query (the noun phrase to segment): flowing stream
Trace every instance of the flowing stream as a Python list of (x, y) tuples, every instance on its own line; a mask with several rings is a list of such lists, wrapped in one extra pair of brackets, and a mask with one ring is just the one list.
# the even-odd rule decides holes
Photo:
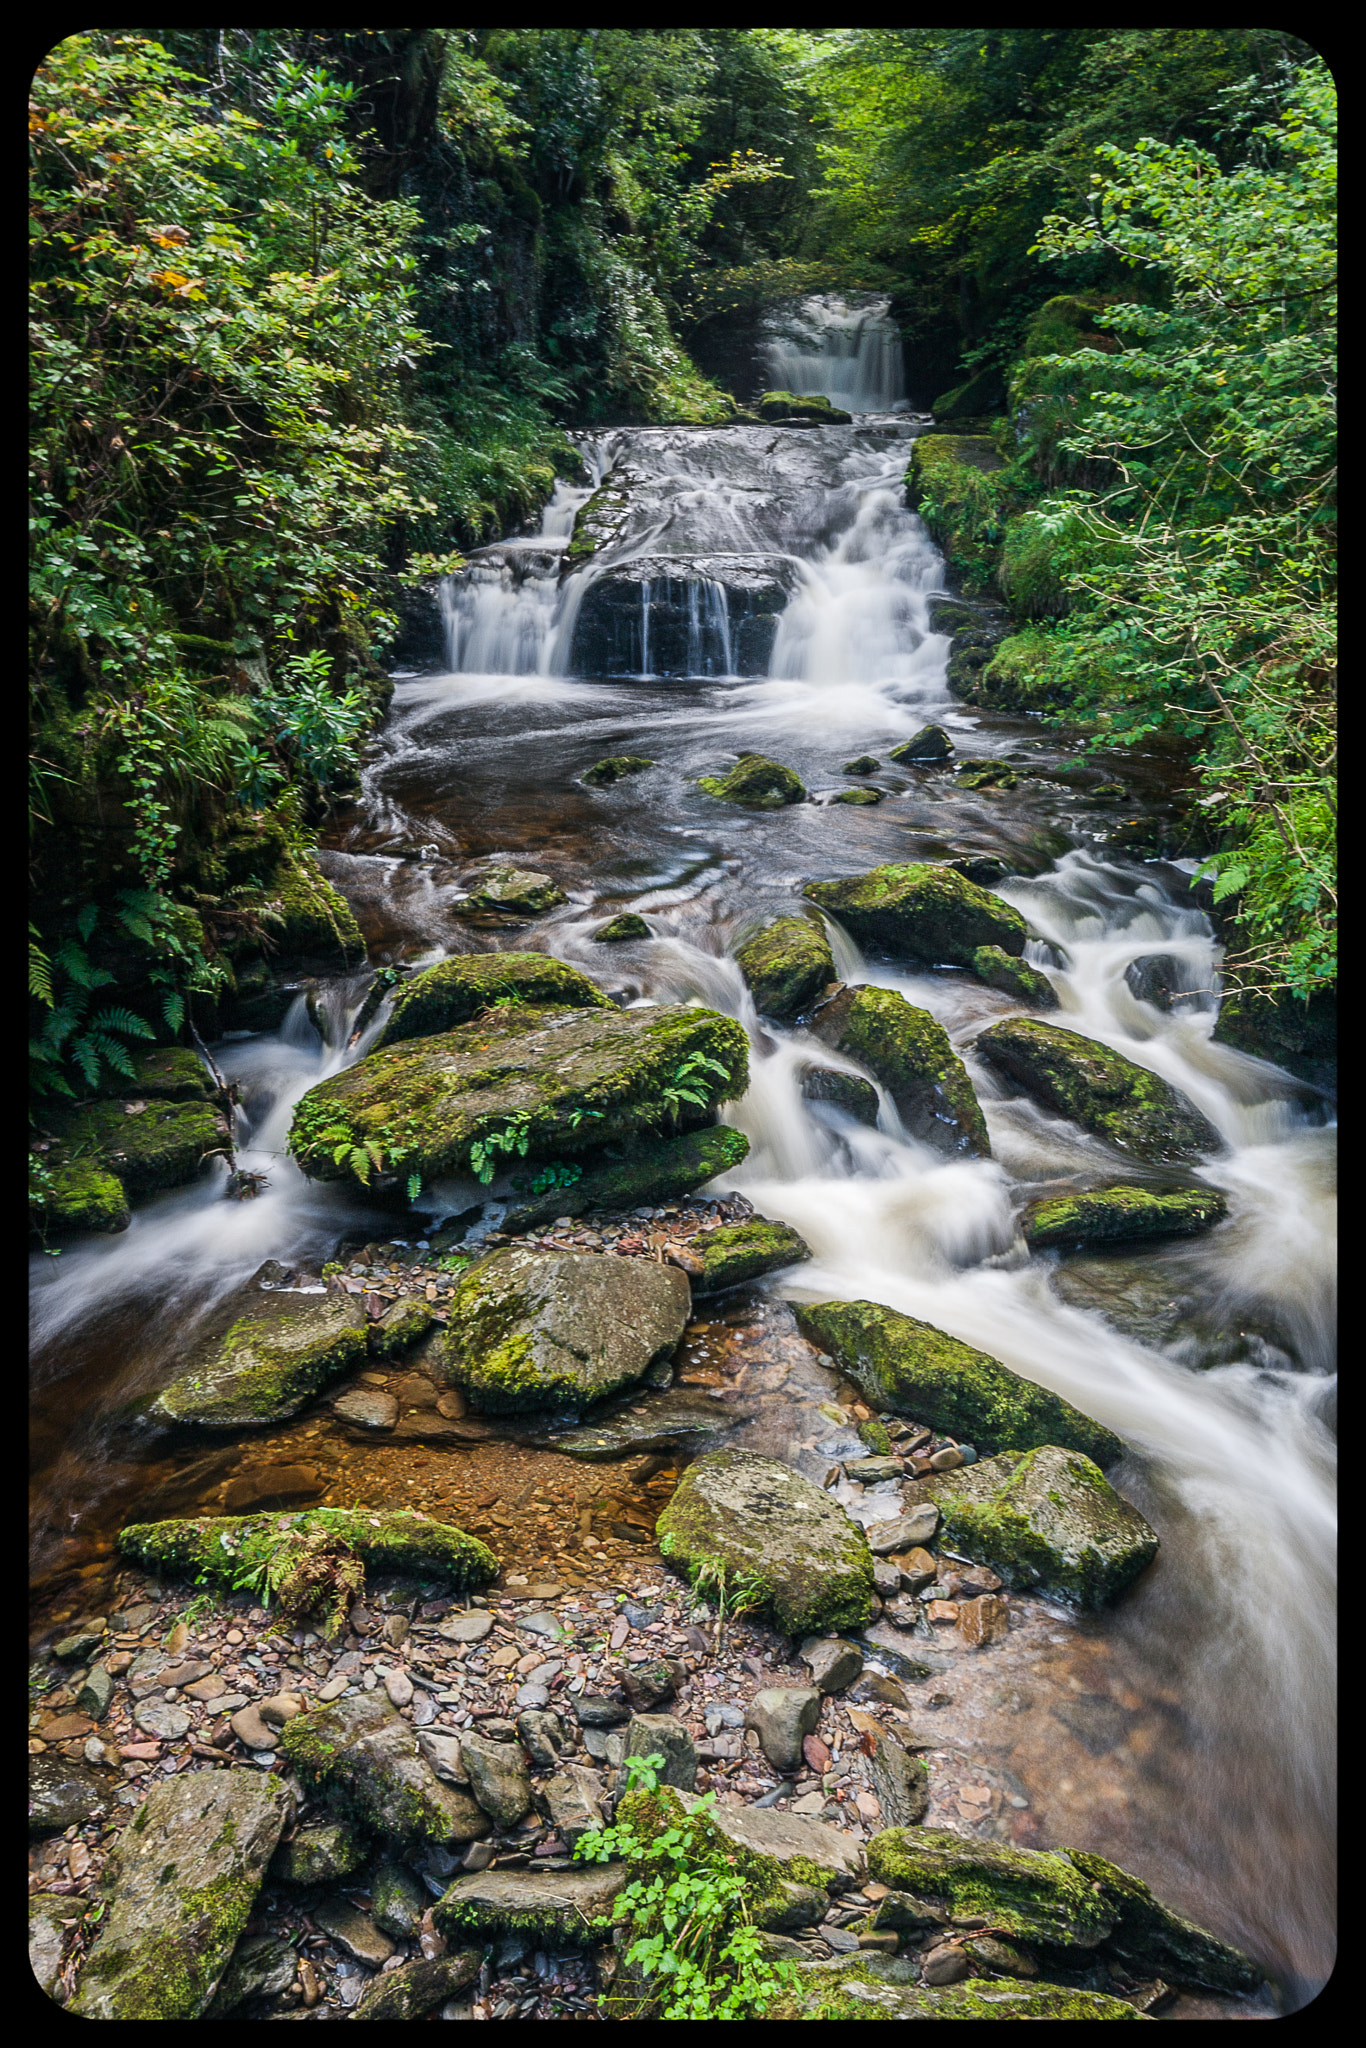
[[(947, 1329), (1102, 1420), (1130, 1446), (1113, 1478), (1160, 1532), (1157, 1564), (1116, 1611), (1081, 1622), (1050, 1608), (983, 1681), (960, 1659), (942, 1725), (979, 1758), (1008, 1757), (1049, 1842), (1078, 1842), (1141, 1872), (1163, 1896), (1258, 1956), (1295, 2006), (1331, 1967), (1333, 1752), (1332, 1128), (1311, 1096), (1277, 1069), (1212, 1043), (1216, 999), (1199, 993), (1165, 1013), (1134, 994), (1124, 970), (1152, 953), (1176, 960), (1188, 991), (1216, 989), (1219, 950), (1178, 869), (1105, 850), (1109, 813), (1062, 780), (1066, 747), (1028, 722), (972, 713), (949, 695), (933, 610), (944, 566), (902, 491), (910, 420), (885, 306), (823, 298), (773, 328), (767, 345), (773, 384), (826, 394), (860, 414), (851, 428), (629, 429), (582, 439), (588, 481), (558, 488), (538, 533), (483, 551), (445, 593), (450, 672), (402, 676), (355, 808), (322, 858), (360, 917), (374, 962), (419, 963), (488, 944), (546, 946), (628, 1002), (701, 1001), (740, 1017), (752, 1039), (752, 1087), (729, 1112), (752, 1146), (728, 1185), (801, 1230), (815, 1256), (770, 1287), (770, 1298), (872, 1298)], [(1117, 1177), (1105, 1147), (998, 1086), (971, 1053), (975, 1031), (1013, 1008), (1006, 997), (951, 972), (913, 975), (831, 931), (839, 974), (895, 988), (936, 1015), (963, 1054), (989, 1121), (992, 1159), (950, 1162), (908, 1137), (885, 1095), (876, 1131), (801, 1095), (802, 1068), (833, 1056), (801, 1033), (760, 1025), (731, 953), (759, 916), (797, 907), (804, 880), (951, 852), (998, 852), (1024, 870), (999, 886), (1039, 934), (1027, 951), (1058, 989), (1061, 1021), (1162, 1075), (1195, 1101), (1225, 1141), (1199, 1175), (1228, 1195), (1229, 1219), (1205, 1238), (1116, 1260), (1028, 1257), (1011, 1221), (1019, 1197)], [(225, 1202), (224, 1170), (140, 1208), (128, 1232), (40, 1262), (35, 1299), (36, 1574), (52, 1597), (102, 1570), (112, 1532), (150, 1497), (188, 1507), (223, 1470), (221, 1447), (190, 1463), (126, 1421), (129, 1404), (165, 1381), (189, 1327), (265, 1258), (321, 1260), (358, 1220), (354, 1201), (305, 1182), (282, 1151), (294, 1102), (307, 1087), (367, 1047), (344, 1048), (367, 975), (320, 992), (324, 1042), (299, 1000), (281, 1032), (221, 1043), (215, 1056), (243, 1086), (240, 1164), (269, 1176), (256, 1202)], [(880, 770), (878, 805), (833, 804), (846, 755), (886, 750), (930, 718), (948, 726), (962, 749), (1029, 768), (1015, 792), (961, 790), (945, 778)], [(457, 917), (475, 867), (495, 854), (552, 871), (571, 899), (525, 932), (490, 937)], [(759, 814), (719, 805), (695, 785), (749, 748), (795, 767), (815, 801)], [(577, 509), (614, 478), (625, 498), (617, 528), (587, 566), (561, 574)], [(812, 1430), (795, 1394), (767, 1409), (746, 1439), (780, 1455)], [(656, 766), (607, 790), (577, 779), (600, 756), (645, 754)], [(652, 937), (608, 948), (593, 937), (606, 916), (640, 913)], [(424, 1192), (428, 1222), (480, 1195), (468, 1181)], [(1160, 805), (1162, 765), (1126, 762), (1142, 801)], [(589, 667), (609, 598), (614, 668)], [(846, 1489), (850, 1512), (875, 1520), (877, 1499)], [(1119, 1178), (1163, 1179), (1126, 1162)]]

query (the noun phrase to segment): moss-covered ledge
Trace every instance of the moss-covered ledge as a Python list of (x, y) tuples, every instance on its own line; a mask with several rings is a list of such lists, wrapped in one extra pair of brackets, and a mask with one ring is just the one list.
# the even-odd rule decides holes
[(204, 1578), (215, 1584), (232, 1587), (244, 1546), (264, 1549), (271, 1540), (291, 1532), (322, 1532), (353, 1548), (367, 1569), (441, 1581), (456, 1590), (478, 1590), (495, 1580), (500, 1567), (497, 1557), (478, 1538), (412, 1510), (317, 1508), (295, 1513), (190, 1518), (126, 1525), (115, 1540), (119, 1554), (169, 1576)]

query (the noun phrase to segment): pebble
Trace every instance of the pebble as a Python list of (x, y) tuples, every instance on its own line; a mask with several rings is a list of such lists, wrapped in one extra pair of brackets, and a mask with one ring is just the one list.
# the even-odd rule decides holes
[(448, 1615), (438, 1626), (437, 1635), (444, 1641), (469, 1644), (479, 1642), (489, 1634), (493, 1626), (492, 1617), (487, 1611), (474, 1610), (469, 1612)]
[(187, 1733), (191, 1724), (191, 1713), (181, 1706), (168, 1704), (160, 1700), (152, 1699), (140, 1703), (133, 1714), (134, 1721), (146, 1734), (169, 1740), (177, 1739)]
[[(267, 1726), (256, 1706), (249, 1703), (231, 1716), (230, 1725), (234, 1734), (243, 1745), (254, 1751), (273, 1750), (278, 1740), (278, 1731)], [(188, 1715), (185, 1722), (188, 1727)]]
[(412, 1702), (414, 1694), (414, 1686), (406, 1671), (401, 1667), (396, 1667), (386, 1672), (384, 1678), (384, 1688), (392, 1704), (397, 1708), (404, 1708)]

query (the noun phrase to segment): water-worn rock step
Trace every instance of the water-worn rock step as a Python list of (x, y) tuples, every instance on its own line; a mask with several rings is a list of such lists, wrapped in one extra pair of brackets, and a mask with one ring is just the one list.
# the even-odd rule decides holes
[(985, 1120), (964, 1066), (940, 1024), (928, 1012), (909, 1003), (899, 992), (868, 985), (844, 986), (817, 1008), (809, 1028), (824, 1044), (867, 1067), (888, 1090), (908, 1131), (948, 1156), (988, 1157), (991, 1151)]
[(877, 945), (934, 964), (972, 965), (972, 955), (979, 946), (998, 945), (1009, 955), (1022, 954), (1028, 930), (1022, 914), (947, 865), (936, 863), (891, 863), (843, 880), (810, 883), (802, 893), (843, 923), (857, 943)]
[(989, 1454), (1004, 1450), (1026, 1451), (1048, 1443), (1079, 1451), (1104, 1466), (1114, 1462), (1124, 1450), (1120, 1439), (1059, 1396), (1018, 1375), (997, 1360), (932, 1325), (871, 1301), (793, 1304), (801, 1334), (832, 1357), (878, 1411), (905, 1414)]
[(407, 981), (396, 996), (390, 1017), (376, 1041), (376, 1047), (441, 1034), (469, 1021), (496, 1003), (510, 1001), (537, 1008), (611, 1009), (610, 999), (580, 971), (551, 956), (540, 952), (491, 952), (459, 955), (420, 972)]
[(515, 1245), (492, 1253), (464, 1275), (451, 1300), (450, 1320), (437, 1363), (446, 1383), (460, 1388), (475, 1411), (499, 1414), (559, 1409), (578, 1416), (596, 1402), (641, 1378), (653, 1364), (669, 1357), (681, 1338), (691, 1308), (688, 1278), (675, 1266), (588, 1252), (548, 1252)]
[(531, 1230), (561, 1215), (577, 1216), (591, 1210), (620, 1211), (646, 1205), (654, 1207), (681, 1200), (721, 1174), (733, 1170), (747, 1156), (749, 1145), (744, 1133), (730, 1125), (718, 1125), (662, 1140), (640, 1137), (633, 1139), (627, 1159), (588, 1170), (573, 1186), (554, 1188), (543, 1196), (518, 1204), (508, 1211), (503, 1228), (509, 1234)]
[(990, 1067), (1025, 1090), (1033, 1099), (1121, 1150), (1151, 1161), (1189, 1161), (1222, 1148), (1220, 1134), (1190, 1099), (1156, 1075), (1102, 1043), (1065, 1028), (1023, 1018), (1009, 1018), (980, 1033), (972, 1048)]
[(84, 2019), (193, 2020), (205, 2013), (249, 1917), (267, 1865), (294, 1812), (294, 1798), (279, 1777), (231, 1771), (188, 1774), (154, 1786), (115, 1846), (103, 1877), (110, 1908), (84, 1965), (71, 2010)]
[(761, 1014), (788, 1021), (807, 1008), (836, 976), (830, 945), (823, 926), (808, 915), (777, 917), (738, 948), (735, 958)]
[(778, 1460), (738, 1449), (725, 1449), (694, 1460), (656, 1524), (661, 1551), (673, 1568), (684, 1572), (691, 1564), (723, 1569), (732, 1590), (743, 1576), (770, 1608), (776, 1625), (788, 1634), (804, 1636), (860, 1628), (869, 1617), (873, 1587), (872, 1558), (864, 1532), (822, 1490)]
[(456, 905), (457, 914), (464, 908), (480, 911), (501, 911), (529, 915), (537, 915), (567, 901), (566, 893), (551, 876), (540, 871), (503, 866), (489, 869), (479, 880), (463, 906)]
[(201, 1576), (231, 1587), (244, 1547), (260, 1555), (285, 1538), (323, 1534), (351, 1548), (370, 1571), (439, 1579), (455, 1590), (478, 1590), (492, 1582), (499, 1570), (498, 1558), (479, 1539), (417, 1511), (316, 1508), (297, 1513), (171, 1519), (122, 1527), (115, 1542), (119, 1554), (166, 1576)]
[(593, 934), (594, 942), (613, 944), (651, 938), (653, 934), (647, 922), (637, 914), (627, 912), (618, 915), (599, 927)]
[(807, 796), (806, 788), (793, 770), (760, 754), (746, 754), (725, 774), (700, 777), (697, 785), (708, 794), (720, 800), (752, 808), (773, 809), (804, 801)]
[(402, 1155), (389, 1174), (394, 1185), (415, 1175), (425, 1183), (443, 1174), (523, 1159), (563, 1158), (652, 1136), (686, 1104), (676, 1093), (681, 1079), (705, 1104), (689, 1118), (702, 1123), (720, 1102), (742, 1095), (748, 1080), (746, 1033), (736, 1021), (699, 1007), (551, 1010), (519, 1005), (443, 1033), (386, 1047), (307, 1092), (296, 1109), (288, 1145), (310, 1177), (366, 1185), (374, 1167), (367, 1143), (382, 1154), (398, 1140)]
[(756, 1216), (741, 1224), (725, 1226), (697, 1237), (690, 1248), (701, 1258), (703, 1271), (693, 1279), (698, 1294), (714, 1292), (811, 1258), (810, 1249), (797, 1231), (787, 1224)]
[(1091, 1459), (1074, 1450), (1046, 1446), (1022, 1453), (1008, 1452), (955, 1471), (933, 1475), (906, 1488), (907, 1502), (932, 1501), (941, 1513), (940, 1541), (949, 1548), (989, 1566), (1015, 1589), (1032, 1589), (1084, 1608), (1096, 1608), (1116, 1600), (1150, 1563), (1158, 1550), (1158, 1538), (1136, 1509), (1114, 1490)]
[(1195, 1235), (1211, 1228), (1227, 1215), (1227, 1198), (1214, 1189), (1157, 1190), (1134, 1185), (1117, 1185), (1063, 1198), (1038, 1201), (1028, 1206), (1020, 1218), (1020, 1229), (1031, 1250), (1081, 1250), (1116, 1242)]
[(375, 1834), (398, 1847), (414, 1849), (425, 1843), (468, 1842), (491, 1832), (491, 1818), (469, 1793), (439, 1780), (419, 1750), (416, 1732), (396, 1711), (384, 1691), (343, 1698), (322, 1709), (292, 1718), (281, 1732), (281, 1749), (306, 1783), (321, 1788), (326, 1798)]
[(182, 1185), (196, 1177), (203, 1161), (211, 1155), (232, 1158), (231, 1130), (223, 1110), (208, 1098), (208, 1076), (198, 1069), (206, 1085), (187, 1096), (185, 1072), (167, 1073), (160, 1091), (154, 1085), (139, 1095), (127, 1090), (127, 1099), (98, 1101), (75, 1107), (44, 1107), (41, 1120), (52, 1141), (41, 1157), (51, 1179), (49, 1189), (31, 1205), (31, 1219), (41, 1230), (120, 1230), (127, 1227), (130, 1200)]
[(257, 1427), (293, 1416), (322, 1388), (360, 1363), (367, 1353), (367, 1323), (362, 1303), (348, 1295), (315, 1296), (255, 1291), (243, 1296), (239, 1313), (226, 1330), (207, 1331), (192, 1343), (189, 1363), (151, 1405), (150, 1414), (160, 1421), (222, 1429)]
[(615, 1900), (628, 1881), (625, 1864), (613, 1863), (584, 1869), (549, 1872), (493, 1869), (458, 1877), (432, 1909), (433, 1923), (452, 1941), (512, 1932), (552, 1946), (596, 1946), (603, 1938), (603, 1922), (609, 1920)]

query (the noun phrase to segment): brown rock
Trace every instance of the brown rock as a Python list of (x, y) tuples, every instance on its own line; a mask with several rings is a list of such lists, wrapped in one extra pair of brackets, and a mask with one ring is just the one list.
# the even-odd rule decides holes
[(903, 1589), (912, 1593), (918, 1592), (937, 1578), (939, 1569), (936, 1559), (922, 1547), (916, 1547), (908, 1551), (892, 1555), (888, 1561), (899, 1569)]
[(239, 1513), (267, 1503), (317, 1498), (326, 1490), (326, 1481), (313, 1466), (299, 1463), (257, 1467), (238, 1474), (229, 1482), (223, 1497), (224, 1513)]
[(172, 1628), (167, 1638), (166, 1646), (169, 1656), (180, 1656), (184, 1651), (190, 1642), (190, 1632), (188, 1626), (182, 1621), (178, 1621)]
[(305, 1711), (305, 1702), (300, 1694), (289, 1692), (283, 1692), (264, 1699), (259, 1704), (259, 1714), (264, 1721), (277, 1728)]
[(964, 1601), (958, 1604), (957, 1627), (965, 1642), (974, 1648), (981, 1648), (1005, 1636), (1008, 1625), (1008, 1610), (1006, 1601), (997, 1595), (988, 1594)]
[(933, 1949), (925, 1956), (923, 1964), (923, 1976), (925, 1984), (936, 1986), (957, 1982), (967, 1976), (969, 1967), (967, 1959), (959, 1948), (951, 1945)]
[(809, 1768), (822, 1774), (830, 1769), (833, 1762), (832, 1754), (822, 1739), (813, 1733), (803, 1737), (802, 1750), (804, 1759)]
[(278, 1731), (265, 1723), (257, 1706), (253, 1704), (240, 1709), (230, 1717), (230, 1725), (235, 1735), (245, 1746), (254, 1750), (275, 1749), (279, 1739)]
[(958, 1620), (959, 1608), (956, 1602), (949, 1600), (932, 1600), (926, 1604), (926, 1617), (933, 1625), (954, 1625)]
[(83, 1738), (93, 1733), (95, 1724), (89, 1716), (78, 1713), (68, 1713), (48, 1717), (39, 1723), (39, 1733), (47, 1742), (58, 1742)]
[(201, 1702), (208, 1702), (223, 1695), (229, 1689), (225, 1681), (215, 1673), (196, 1680), (182, 1687), (186, 1696)]

